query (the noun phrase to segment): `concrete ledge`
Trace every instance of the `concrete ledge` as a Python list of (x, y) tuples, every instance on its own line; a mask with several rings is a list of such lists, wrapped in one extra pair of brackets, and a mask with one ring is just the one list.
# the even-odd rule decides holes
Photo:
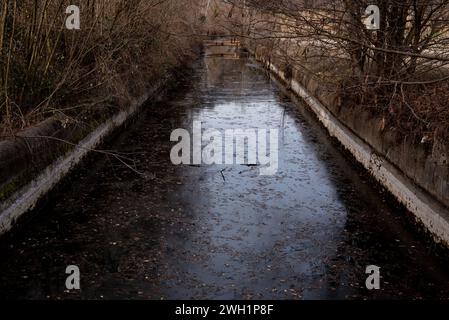
[(37, 177), (14, 193), (0, 204), (0, 236), (11, 229), (17, 220), (25, 213), (33, 209), (41, 198), (48, 194), (56, 185), (63, 178), (93, 149), (100, 145), (103, 140), (117, 128), (124, 124), (126, 120), (136, 113), (141, 105), (150, 97), (149, 93), (132, 102), (130, 107), (125, 111), (120, 112), (104, 123), (78, 143), (77, 147), (61, 157), (43, 170)]
[(378, 154), (373, 147), (368, 144), (350, 130), (338, 119), (317, 99), (310, 94), (298, 81), (286, 79), (285, 74), (278, 68), (270, 62), (260, 57), (255, 58), (260, 61), (288, 86), (300, 97), (304, 100), (315, 114), (319, 120), (327, 129), (330, 135), (336, 138), (370, 173), (414, 215), (418, 223), (421, 223), (432, 235), (435, 241), (449, 247), (449, 213), (446, 207), (433, 197), (419, 187), (400, 170), (392, 164), (383, 156)]

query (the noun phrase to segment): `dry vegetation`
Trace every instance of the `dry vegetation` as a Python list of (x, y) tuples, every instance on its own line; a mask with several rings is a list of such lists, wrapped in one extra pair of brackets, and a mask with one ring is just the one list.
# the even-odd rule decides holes
[[(287, 73), (311, 75), (325, 88), (338, 94), (346, 107), (368, 109), (387, 118), (390, 124), (406, 135), (427, 136), (430, 140), (449, 136), (449, 89), (449, 0), (340, 0), (336, 1), (288, 0), (277, 1), (261, 0), (82, 0), (72, 3), (67, 0), (2, 0), (0, 7), (0, 121), (3, 135), (17, 130), (56, 114), (70, 121), (95, 118), (91, 113), (106, 112), (102, 109), (125, 104), (131, 98), (140, 94), (190, 54), (192, 43), (205, 25), (210, 34), (232, 33), (248, 40), (250, 45), (262, 47), (269, 59), (280, 61)], [(369, 31), (363, 26), (361, 18), (368, 4), (377, 4), (381, 11), (381, 30)], [(70, 3), (81, 7), (81, 31), (72, 31), (65, 28), (65, 9)]]
[[(190, 35), (200, 33), (201, 19), (199, 7), (204, 1), (188, 0), (80, 0), (76, 1), (58, 0), (0, 0), (0, 122), (2, 135), (9, 134), (49, 117), (57, 115), (70, 122), (93, 118), (94, 114), (111, 112), (110, 107), (122, 106), (164, 77), (166, 73), (183, 62), (191, 53), (196, 39)], [(69, 30), (65, 29), (66, 9), (70, 5), (79, 5), (81, 12), (81, 30)]]
[[(222, 0), (227, 4), (222, 13), (222, 17), (233, 17), (223, 24), (229, 31), (247, 39), (249, 44), (262, 50), (268, 58), (284, 66), (286, 73), (303, 75), (308, 74), (317, 80), (321, 86), (338, 94), (344, 106), (350, 108), (364, 108), (386, 118), (390, 126), (400, 131), (402, 135), (412, 136), (417, 140), (431, 141), (449, 137), (449, 0), (340, 0), (336, 1), (290, 0), (275, 1), (261, 0)], [(380, 31), (368, 31), (361, 21), (366, 9), (371, 3), (380, 7), (381, 19)], [(239, 19), (234, 18), (238, 10)]]

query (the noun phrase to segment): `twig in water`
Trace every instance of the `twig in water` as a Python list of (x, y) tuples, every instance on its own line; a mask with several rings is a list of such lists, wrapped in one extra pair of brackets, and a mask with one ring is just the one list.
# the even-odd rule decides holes
[(226, 182), (226, 179), (223, 173), (226, 169), (224, 169), (220, 171), (222, 177), (224, 182)]

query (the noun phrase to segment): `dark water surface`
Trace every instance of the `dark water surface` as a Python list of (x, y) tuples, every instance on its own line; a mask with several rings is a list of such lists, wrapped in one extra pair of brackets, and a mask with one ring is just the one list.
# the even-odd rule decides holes
[[(449, 268), (430, 249), (404, 218), (404, 210), (395, 207), (330, 139), (307, 110), (294, 104), (256, 63), (246, 58), (236, 59), (216, 56), (203, 58), (196, 64), (194, 72), (165, 100), (150, 104), (139, 120), (105, 148), (131, 154), (136, 166), (146, 176), (139, 176), (114, 159), (106, 156), (96, 156), (73, 175), (66, 186), (55, 192), (33, 220), (14, 235), (2, 240), (0, 246), (0, 299), (86, 298), (91, 299), (180, 299), (201, 298), (224, 299), (259, 299), (428, 298), (447, 298), (449, 294)], [(173, 166), (170, 161), (170, 133), (177, 128), (190, 129), (193, 121), (201, 121), (204, 128), (224, 129), (281, 128), (279, 172), (273, 176), (260, 176), (258, 168), (251, 166)], [(65, 267), (72, 264), (80, 266), (82, 291), (65, 293)], [(367, 265), (381, 266), (381, 291), (368, 291), (365, 286)]]

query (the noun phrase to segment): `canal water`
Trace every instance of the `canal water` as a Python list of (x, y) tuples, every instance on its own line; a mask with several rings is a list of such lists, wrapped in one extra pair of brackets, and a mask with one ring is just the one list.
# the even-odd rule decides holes
[[(449, 267), (427, 244), (406, 218), (407, 213), (388, 198), (335, 142), (330, 139), (304, 105), (298, 104), (255, 62), (249, 58), (230, 55), (201, 57), (189, 75), (179, 79), (180, 84), (163, 99), (148, 103), (137, 121), (105, 147), (130, 158), (139, 175), (112, 157), (103, 154), (92, 157), (57, 190), (47, 200), (20, 229), (0, 242), (0, 295), (1, 299), (266, 299), (439, 299), (449, 297)], [(178, 128), (191, 129), (194, 121), (200, 121), (204, 129), (279, 128), (279, 169), (274, 176), (261, 176), (257, 166), (233, 165), (205, 165), (175, 166), (170, 162), (170, 151), (175, 143), (170, 141), (171, 132)], [(81, 291), (68, 292), (65, 288), (67, 265), (77, 265), (81, 273)], [(366, 289), (366, 268), (369, 264), (380, 267), (380, 291)]]

